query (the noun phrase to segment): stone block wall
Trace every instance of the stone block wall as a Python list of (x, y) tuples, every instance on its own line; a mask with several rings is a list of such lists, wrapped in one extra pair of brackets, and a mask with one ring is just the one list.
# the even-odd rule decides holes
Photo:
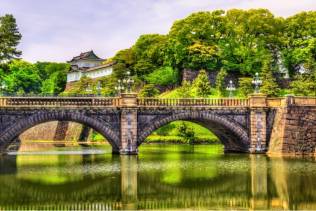
[[(51, 122), (43, 123), (29, 129), (20, 135), (21, 142), (26, 141), (32, 140), (34, 141), (39, 140), (43, 140), (54, 141), (52, 140), (61, 141), (77, 141), (81, 139), (79, 138), (84, 139), (83, 138), (79, 136), (82, 135), (83, 127), (81, 124), (73, 122), (63, 122), (53, 121)], [(89, 139), (93, 137), (88, 134)]]
[[(199, 72), (200, 71), (188, 69), (184, 69), (182, 72), (182, 81), (189, 81), (191, 82), (198, 76)], [(233, 73), (228, 73), (228, 74), (225, 79), (225, 84), (228, 85), (230, 80), (232, 80), (234, 85), (238, 88), (239, 82), (238, 78), (243, 76), (236, 74), (235, 72)], [(208, 75), (208, 78), (210, 82), (211, 86), (215, 86), (216, 80), (217, 75), (219, 71), (207, 71)]]
[(316, 154), (316, 106), (297, 106), (293, 105), (291, 106), (282, 108), (278, 108), (276, 114), (270, 141), (269, 150), (269, 154)]

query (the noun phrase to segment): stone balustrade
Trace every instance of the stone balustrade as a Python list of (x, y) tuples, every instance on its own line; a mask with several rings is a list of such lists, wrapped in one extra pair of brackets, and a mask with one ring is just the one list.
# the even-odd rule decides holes
[(138, 100), (138, 104), (139, 106), (152, 107), (175, 107), (173, 106), (187, 107), (185, 106), (192, 107), (201, 106), (201, 107), (205, 106), (224, 107), (246, 107), (250, 104), (249, 103), (248, 99), (223, 98), (211, 99), (213, 98), (202, 98), (180, 99), (170, 99), (150, 98), (139, 98)]
[(92, 97), (2, 97), (4, 98), (0, 98), (0, 106), (3, 107), (91, 107), (89, 106), (96, 107), (100, 107), (119, 106), (119, 98), (112, 98)]
[[(258, 106), (258, 96), (241, 99), (233, 98), (185, 98), (173, 99), (151, 98), (137, 98), (136, 95), (129, 95), (127, 96), (123, 95), (120, 97), (115, 97), (111, 98), (107, 97), (0, 97), (0, 107), (120, 107), (124, 106), (141, 107), (248, 107), (253, 105), (255, 99)], [(264, 96), (259, 96), (261, 101), (260, 106), (267, 107), (281, 107), (290, 104), (298, 106), (316, 106), (316, 97), (298, 97), (290, 96), (290, 101), (292, 102), (287, 102), (288, 99), (284, 97), (274, 98), (267, 98)]]

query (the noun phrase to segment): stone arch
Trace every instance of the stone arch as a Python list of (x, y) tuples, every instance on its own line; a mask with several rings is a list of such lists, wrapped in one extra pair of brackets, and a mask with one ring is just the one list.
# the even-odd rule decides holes
[(210, 112), (197, 112), (188, 111), (181, 113), (175, 114), (155, 121), (151, 124), (143, 129), (143, 132), (139, 134), (138, 139), (138, 146), (145, 141), (146, 137), (150, 135), (154, 131), (163, 126), (169, 123), (174, 121), (181, 120), (190, 121), (201, 125), (207, 128), (213, 132), (217, 135), (225, 147), (225, 151), (229, 151), (248, 152), (250, 143), (248, 134), (247, 130), (242, 127), (230, 119), (224, 117)]
[(3, 131), (0, 135), (0, 151), (5, 150), (14, 140), (18, 136), (28, 129), (42, 123), (53, 121), (70, 121), (79, 123), (87, 126), (93, 129), (103, 135), (109, 142), (112, 146), (114, 151), (119, 151), (119, 137), (116, 133), (112, 128), (96, 118), (90, 117), (82, 113), (74, 111), (69, 112), (65, 111), (42, 111), (44, 112), (39, 112), (28, 117), (23, 118), (18, 120)]

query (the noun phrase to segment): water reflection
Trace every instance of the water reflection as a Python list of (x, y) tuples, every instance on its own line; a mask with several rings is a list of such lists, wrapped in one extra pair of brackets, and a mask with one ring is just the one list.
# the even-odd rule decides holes
[(83, 155), (62, 153), (10, 155), (0, 159), (0, 209), (92, 209), (96, 210), (113, 209), (261, 209), (316, 209), (316, 177), (315, 160), (311, 159), (275, 158), (269, 158), (263, 155), (242, 155), (238, 154), (224, 155), (221, 148), (217, 146), (195, 146), (193, 150), (191, 146), (157, 146), (149, 145), (141, 148), (139, 156), (117, 156), (109, 153), (103, 154), (83, 153)]

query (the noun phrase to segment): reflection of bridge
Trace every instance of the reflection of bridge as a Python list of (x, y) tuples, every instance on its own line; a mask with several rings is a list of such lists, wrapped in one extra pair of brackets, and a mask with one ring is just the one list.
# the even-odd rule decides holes
[(114, 152), (124, 154), (135, 154), (139, 145), (155, 130), (168, 123), (177, 120), (187, 120), (198, 123), (208, 128), (217, 135), (224, 145), (226, 151), (257, 152), (264, 152), (268, 149), (272, 152), (314, 153), (316, 142), (316, 117), (315, 113), (316, 105), (316, 98), (301, 98), (297, 97), (277, 98), (267, 98), (263, 95), (254, 95), (246, 99), (159, 99), (149, 98), (139, 99), (133, 94), (122, 94), (121, 98), (104, 98), (100, 97), (74, 98), (57, 97), (53, 98), (26, 97), (0, 98), (0, 148), (2, 152), (23, 132), (29, 128), (41, 123), (57, 120), (62, 121), (73, 121), (89, 126), (103, 135), (110, 143)]
[[(39, 209), (55, 209), (62, 210), (69, 209), (84, 210), (91, 209), (95, 210), (114, 209), (180, 209), (189, 208), (196, 209), (200, 208), (207, 209), (213, 208), (224, 209), (296, 209), (315, 209), (315, 189), (312, 182), (316, 176), (312, 174), (303, 176), (298, 172), (291, 171), (292, 163), (283, 158), (272, 158), (272, 162), (265, 156), (251, 155), (249, 159), (244, 160), (249, 163), (249, 170), (231, 171), (227, 172), (223, 175), (218, 172), (214, 175), (192, 180), (191, 175), (186, 172), (178, 172), (182, 175), (181, 184), (166, 184), (161, 179), (161, 171), (146, 172), (139, 170), (142, 163), (136, 156), (121, 156), (116, 160), (109, 160), (109, 163), (114, 162), (114, 166), (118, 165), (119, 171), (99, 175), (92, 171), (80, 179), (65, 184), (55, 185), (44, 184), (21, 177), (16, 177), (11, 174), (1, 175), (0, 186), (0, 209), (8, 210)], [(27, 175), (30, 171), (17, 167), (18, 174)], [(108, 162), (107, 158), (98, 161), (103, 164)], [(204, 175), (205, 170), (194, 169)], [(304, 191), (298, 191), (303, 184)], [(182, 186), (187, 183), (190, 187)]]

